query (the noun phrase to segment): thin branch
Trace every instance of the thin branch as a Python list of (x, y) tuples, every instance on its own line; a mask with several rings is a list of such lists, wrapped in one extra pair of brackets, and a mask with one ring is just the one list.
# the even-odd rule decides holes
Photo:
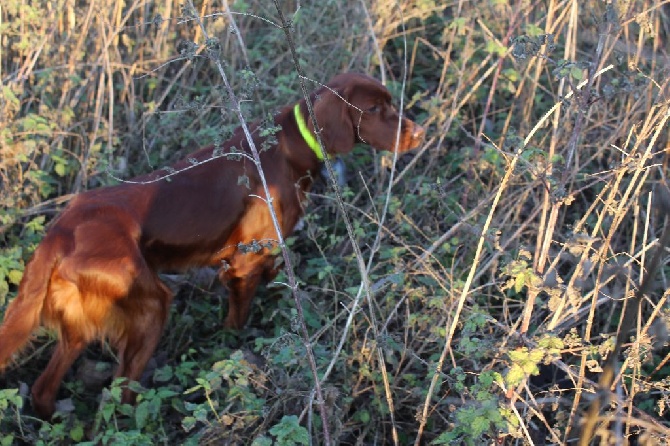
[[(328, 420), (318, 374), (315, 357), (311, 346), (309, 333), (305, 321), (301, 301), (297, 292), (298, 287), (290, 255), (285, 243), (268, 185), (262, 167), (259, 154), (249, 128), (241, 110), (239, 101), (233, 90), (225, 72), (218, 51), (208, 51), (210, 58), (215, 65), (225, 85), (232, 108), (237, 115), (257, 168), (275, 231), (277, 235), (278, 244), (281, 249), (289, 284), (298, 315), (298, 320), (308, 360), (315, 384), (316, 397), (323, 423), (324, 445), (330, 446), (330, 435), (328, 429)], [(196, 20), (202, 31), (204, 37), (208, 42), (210, 38), (202, 22), (195, 12), (192, 0), (188, 0), (188, 5), (192, 18)]]

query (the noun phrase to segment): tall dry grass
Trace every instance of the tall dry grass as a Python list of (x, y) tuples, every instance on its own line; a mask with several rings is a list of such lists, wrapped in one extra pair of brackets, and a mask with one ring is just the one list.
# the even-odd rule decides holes
[[(636, 0), (608, 10), (602, 2), (377, 2), (283, 2), (282, 10), (294, 19), (292, 29), (306, 78), (322, 82), (338, 71), (367, 71), (384, 79), (398, 98), (403, 85), (408, 112), (430, 130), (418, 153), (396, 160), (357, 149), (348, 159), (350, 187), (343, 192), (344, 206), (354, 224), (354, 240), (347, 236), (333, 192), (324, 187), (313, 192), (306, 228), (292, 241), (306, 320), (322, 377), (332, 439), (343, 444), (482, 444), (497, 440), (513, 444), (564, 444), (575, 435), (618, 330), (620, 313), (640, 283), (665, 222), (656, 210), (654, 186), (665, 182), (668, 140), (668, 2)], [(22, 265), (44, 230), (43, 226), (74, 193), (159, 167), (225, 135), (239, 122), (227, 105), (215, 67), (203, 56), (203, 34), (194, 21), (183, 20), (180, 2), (42, 1), (28, 5), (10, 0), (1, 10), (0, 102), (1, 262), (0, 310), (13, 295)], [(261, 410), (238, 393), (207, 393), (210, 415), (196, 430), (144, 427), (145, 438), (239, 442), (278, 437), (273, 429), (286, 414), (294, 414), (316, 443), (322, 432), (300, 340), (294, 338), (293, 310), (287, 303), (262, 300), (250, 329), (237, 339), (218, 333), (216, 322), (220, 290), (183, 284), (171, 325), (157, 356), (183, 378), (154, 382), (154, 387), (178, 389), (180, 402), (162, 401), (159, 418), (183, 420), (182, 402), (202, 402), (185, 391), (196, 385), (197, 372), (186, 373), (186, 362), (207, 371), (218, 358), (234, 357), (250, 382), (226, 381), (228, 389), (244, 389), (260, 401)], [(218, 37), (231, 85), (244, 101), (243, 113), (252, 121), (299, 97), (298, 80), (278, 18), (270, 2), (195, 3), (208, 34)], [(661, 268), (623, 355), (613, 390), (615, 398), (597, 420), (599, 440), (658, 444), (667, 441), (668, 353), (662, 328), (668, 317), (666, 268)], [(33, 380), (44, 357), (40, 349), (0, 381), (2, 389)], [(15, 435), (25, 441), (36, 438), (40, 426), (27, 419), (16, 424)], [(371, 300), (361, 300), (362, 275), (369, 279)], [(357, 244), (366, 270), (362, 273), (353, 255)], [(90, 392), (68, 391), (84, 401)], [(77, 410), (71, 414), (79, 422), (87, 417)], [(244, 356), (230, 355), (238, 347)]]

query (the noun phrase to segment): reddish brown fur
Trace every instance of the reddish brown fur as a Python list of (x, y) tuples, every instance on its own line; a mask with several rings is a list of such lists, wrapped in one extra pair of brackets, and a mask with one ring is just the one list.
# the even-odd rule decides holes
[[(0, 367), (5, 367), (13, 355), (28, 341), (33, 330), (41, 324), (57, 331), (60, 340), (47, 367), (32, 387), (32, 404), (38, 415), (46, 419), (53, 415), (57, 391), (66, 372), (87, 344), (95, 340), (107, 339), (118, 351), (120, 363), (115, 376), (137, 380), (154, 351), (167, 318), (172, 295), (156, 273), (162, 270), (181, 270), (191, 267), (226, 264), (218, 276), (230, 289), (229, 309), (225, 327), (241, 328), (246, 322), (254, 293), (260, 280), (270, 280), (275, 276), (274, 257), (267, 248), (256, 254), (241, 253), (237, 248), (238, 243), (277, 238), (266, 203), (252, 195), (264, 196), (258, 173), (249, 159), (212, 158), (214, 147), (206, 147), (186, 157), (206, 162), (193, 168), (190, 160), (184, 160), (172, 166), (175, 171), (186, 169), (167, 179), (152, 182), (167, 172), (160, 171), (136, 178), (133, 182), (86, 192), (76, 197), (54, 223), (28, 263), (16, 298), (8, 307), (0, 333)], [(384, 150), (394, 150), (399, 118), (387, 90), (374, 79), (357, 73), (336, 76), (328, 85), (339, 97), (323, 87), (311, 96), (327, 152), (333, 154), (349, 152), (358, 140)], [(319, 172), (320, 162), (300, 135), (291, 106), (283, 109), (274, 120), (282, 129), (276, 136), (278, 143), (259, 154), (284, 236), (290, 234), (302, 213), (300, 202), (311, 185), (310, 173)], [(403, 118), (398, 152), (416, 148), (423, 133), (423, 128)], [(223, 148), (226, 154), (232, 146), (249, 153), (248, 144), (239, 128)], [(123, 402), (133, 402), (135, 395), (127, 388), (123, 394)], [(252, 129), (257, 148), (262, 141), (256, 124)], [(237, 184), (241, 175), (248, 176), (250, 188)], [(300, 109), (313, 132), (303, 99)]]

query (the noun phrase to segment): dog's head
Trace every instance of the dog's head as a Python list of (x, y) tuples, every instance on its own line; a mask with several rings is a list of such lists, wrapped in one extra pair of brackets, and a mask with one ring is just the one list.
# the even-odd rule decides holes
[[(331, 154), (339, 154), (351, 151), (356, 142), (362, 142), (380, 150), (404, 152), (417, 148), (424, 137), (424, 129), (419, 125), (399, 114), (398, 110), (392, 105), (392, 98), (387, 88), (375, 79), (365, 75), (349, 73), (336, 76), (324, 87), (317, 91), (314, 103), (314, 109), (321, 132), (321, 137), (327, 152)], [(310, 121), (310, 129), (313, 129)]]

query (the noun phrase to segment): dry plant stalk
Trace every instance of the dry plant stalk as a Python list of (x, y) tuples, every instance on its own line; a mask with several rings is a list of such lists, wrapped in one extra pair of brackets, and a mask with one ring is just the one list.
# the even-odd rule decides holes
[[(224, 69), (218, 51), (212, 51), (208, 49), (210, 58), (217, 68), (233, 106), (233, 110), (237, 115), (250, 149), (262, 183), (265, 197), (261, 197), (267, 204), (276, 233), (278, 244), (281, 249), (289, 282), (288, 284), (295, 302), (303, 342), (314, 381), (314, 387), (316, 395), (316, 401), (322, 420), (324, 444), (329, 446), (331, 442), (327, 412), (319, 377), (315, 358), (303, 312), (302, 305), (298, 292), (298, 286), (290, 254), (284, 240), (279, 222), (261, 164), (259, 154), (240, 107), (240, 103), (233, 90)], [(193, 5), (192, 0), (188, 0), (189, 15), (197, 22), (207, 42), (210, 42), (210, 38), (202, 22)], [(279, 4), (277, 7), (281, 15)]]
[(591, 403), (583, 420), (583, 424), (579, 436), (579, 446), (588, 446), (594, 437), (595, 429), (599, 420), (601, 409), (608, 404), (611, 394), (611, 388), (618, 370), (618, 359), (623, 347), (637, 323), (637, 319), (644, 296), (650, 292), (652, 285), (661, 266), (665, 250), (670, 244), (670, 224), (667, 220), (670, 215), (670, 189), (665, 185), (661, 185), (656, 192), (657, 202), (655, 206), (661, 219), (665, 219), (666, 223), (655, 253), (650, 263), (641, 285), (634, 294), (626, 303), (615, 345), (602, 369), (598, 384), (599, 391)]
[[(599, 391), (593, 400), (585, 417), (578, 443), (582, 446), (587, 446), (593, 437), (595, 428), (598, 421), (601, 408), (605, 406), (609, 400), (612, 386), (617, 369), (618, 357), (629, 335), (636, 325), (640, 305), (645, 294), (649, 292), (656, 275), (661, 265), (665, 249), (670, 243), (670, 224), (666, 223), (663, 234), (659, 240), (657, 249), (642, 283), (640, 287), (632, 298), (627, 302), (615, 345), (603, 369), (598, 383)], [(670, 217), (670, 191), (667, 187), (659, 188), (657, 193), (661, 196), (657, 208), (662, 218)]]

